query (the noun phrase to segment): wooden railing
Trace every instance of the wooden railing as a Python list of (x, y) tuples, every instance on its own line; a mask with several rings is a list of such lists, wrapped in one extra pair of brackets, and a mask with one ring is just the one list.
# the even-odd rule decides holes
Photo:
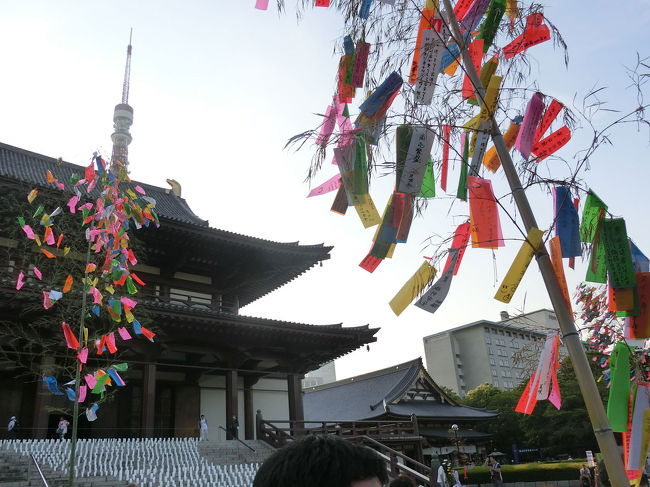
[(258, 438), (275, 447), (280, 447), (297, 437), (312, 434), (334, 434), (346, 437), (366, 436), (382, 442), (408, 442), (420, 444), (421, 440), (418, 430), (417, 421), (374, 420), (360, 421), (329, 421), (317, 422), (311, 421), (267, 420), (258, 418), (257, 425)]

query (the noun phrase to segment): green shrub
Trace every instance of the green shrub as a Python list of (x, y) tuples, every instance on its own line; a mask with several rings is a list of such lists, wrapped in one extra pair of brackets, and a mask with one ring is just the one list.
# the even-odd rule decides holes
[[(579, 478), (579, 471), (582, 465), (582, 462), (562, 462), (558, 463), (532, 463), (517, 465), (502, 465), (502, 474), (504, 483), (521, 482), (550, 481), (567, 480), (575, 480)], [(462, 484), (481, 484), (483, 485), (492, 483), (490, 472), (488, 468), (484, 466), (467, 469), (467, 479), (463, 479), (463, 470), (459, 468), (459, 473)]]

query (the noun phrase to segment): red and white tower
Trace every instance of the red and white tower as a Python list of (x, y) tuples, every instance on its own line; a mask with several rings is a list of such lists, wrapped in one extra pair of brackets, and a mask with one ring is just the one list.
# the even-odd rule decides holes
[(129, 129), (133, 122), (133, 109), (128, 103), (130, 72), (132, 48), (130, 35), (129, 44), (127, 48), (127, 55), (122, 95), (121, 103), (115, 106), (113, 119), (114, 125), (114, 131), (111, 137), (113, 143), (113, 147), (111, 161), (111, 169), (117, 170), (117, 160), (128, 169), (128, 145), (131, 143), (132, 139)]

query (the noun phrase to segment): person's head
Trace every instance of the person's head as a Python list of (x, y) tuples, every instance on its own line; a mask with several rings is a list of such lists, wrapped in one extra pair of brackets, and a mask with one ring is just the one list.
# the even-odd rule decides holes
[(204, 415), (201, 415), (200, 418), (203, 419), (204, 419)]
[(11, 416), (10, 420), (16, 420), (16, 416)]
[(278, 450), (262, 464), (255, 477), (253, 487), (382, 487), (387, 483), (388, 478), (385, 461), (372, 449), (343, 439), (335, 435), (329, 436), (308, 436), (292, 443)]
[(490, 464), (495, 463), (495, 459), (494, 456), (490, 455), (488, 458), (488, 460)]
[(389, 487), (416, 487), (416, 485), (414, 481), (409, 477), (405, 475), (401, 475), (394, 479), (390, 482)]

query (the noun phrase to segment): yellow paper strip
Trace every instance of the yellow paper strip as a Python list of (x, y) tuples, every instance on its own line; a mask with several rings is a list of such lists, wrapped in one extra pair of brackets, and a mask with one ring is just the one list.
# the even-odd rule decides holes
[(498, 98), (501, 83), (503, 78), (500, 76), (492, 75), (485, 93), (484, 101), (485, 101), (481, 109), (480, 116), (480, 120), (486, 121), (490, 119), (490, 115), (494, 112)]
[(469, 120), (463, 125), (463, 129), (466, 130), (478, 130), (479, 125), (480, 121), (480, 113), (475, 116)]
[(436, 269), (430, 265), (428, 261), (424, 261), (415, 274), (408, 280), (390, 302), (389, 304), (394, 313), (399, 316), (414, 299), (434, 277), (436, 273)]
[(364, 194), (351, 194), (351, 199), (365, 229), (381, 223), (381, 219), (372, 199), (368, 193)]
[(521, 247), (502, 282), (502, 283), (494, 297), (495, 299), (505, 303), (510, 302), (528, 267), (536, 251), (541, 243), (543, 235), (542, 231), (534, 227), (529, 230), (526, 241), (524, 241)]

